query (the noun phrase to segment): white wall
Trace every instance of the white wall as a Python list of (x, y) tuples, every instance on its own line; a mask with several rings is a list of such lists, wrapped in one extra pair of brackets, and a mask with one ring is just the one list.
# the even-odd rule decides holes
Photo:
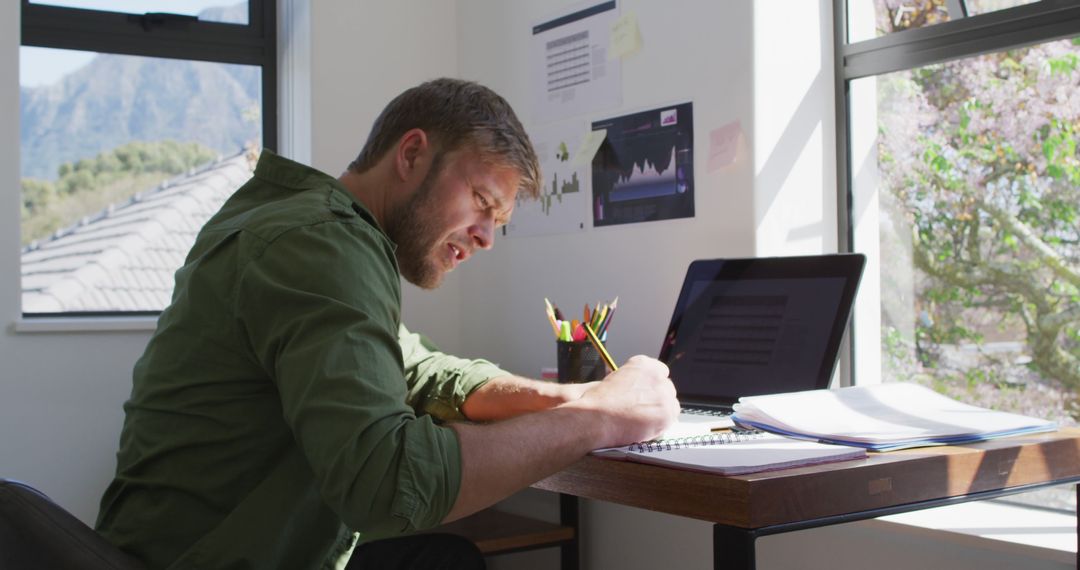
[(20, 32), (19, 3), (0, 2), (0, 76), (7, 78), (0, 86), (0, 137), (7, 142), (0, 145), (0, 188), (6, 188), (0, 198), (0, 291), (0, 453), (0, 477), (26, 480), (43, 490), (83, 519), (91, 522), (96, 515), (98, 499), (115, 467), (114, 456), (123, 415), (120, 406), (130, 390), (130, 369), (147, 339), (146, 332), (14, 334), (13, 325), (20, 315), (19, 253), (20, 249), (19, 218), (18, 52)]
[(753, 142), (755, 235), (757, 239), (756, 255), (794, 255), (836, 252), (837, 246), (834, 91), (831, 2), (775, 1), (755, 3), (753, 50), (748, 58), (753, 68), (754, 120)]

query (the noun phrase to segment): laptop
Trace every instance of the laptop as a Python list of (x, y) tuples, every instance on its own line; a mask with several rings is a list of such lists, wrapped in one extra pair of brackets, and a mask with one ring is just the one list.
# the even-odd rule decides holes
[(733, 426), (730, 416), (739, 397), (827, 388), (837, 362), (839, 352), (865, 262), (863, 254), (834, 254), (813, 256), (697, 260), (690, 264), (658, 356), (669, 368), (682, 408), (678, 423), (664, 437), (676, 437)]

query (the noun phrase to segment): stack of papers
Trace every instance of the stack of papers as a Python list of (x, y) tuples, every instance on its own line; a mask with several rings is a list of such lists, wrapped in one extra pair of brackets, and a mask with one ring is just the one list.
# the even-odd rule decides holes
[(793, 437), (861, 447), (876, 451), (887, 451), (920, 446), (957, 444), (1023, 434), (1056, 430), (1058, 425), (1050, 421), (968, 405), (949, 398), (921, 385), (906, 383), (888, 383), (884, 384), (740, 398), (732, 418), (737, 424)]

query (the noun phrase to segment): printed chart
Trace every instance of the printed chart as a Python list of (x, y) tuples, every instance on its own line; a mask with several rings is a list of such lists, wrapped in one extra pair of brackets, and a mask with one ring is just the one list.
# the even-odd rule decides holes
[(538, 201), (519, 196), (510, 223), (503, 228), (503, 235), (510, 236), (538, 235), (581, 231), (585, 229), (589, 214), (589, 164), (575, 165), (570, 159), (576, 152), (586, 125), (575, 122), (569, 126), (559, 128), (551, 126), (530, 129), (529, 135), (540, 160), (542, 176), (541, 193)]
[(606, 129), (608, 135), (592, 161), (592, 206), (594, 227), (690, 217), (694, 216), (693, 149), (693, 119), (691, 102), (678, 105), (626, 115), (592, 123), (592, 130)]

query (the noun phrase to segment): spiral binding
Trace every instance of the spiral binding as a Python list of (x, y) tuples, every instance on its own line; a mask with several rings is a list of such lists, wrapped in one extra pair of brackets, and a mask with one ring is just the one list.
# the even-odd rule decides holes
[(762, 436), (764, 432), (757, 430), (737, 430), (726, 432), (719, 432), (678, 438), (662, 439), (646, 442), (641, 442), (630, 445), (629, 449), (634, 452), (645, 453), (657, 452), (697, 446), (734, 443), (754, 439)]

